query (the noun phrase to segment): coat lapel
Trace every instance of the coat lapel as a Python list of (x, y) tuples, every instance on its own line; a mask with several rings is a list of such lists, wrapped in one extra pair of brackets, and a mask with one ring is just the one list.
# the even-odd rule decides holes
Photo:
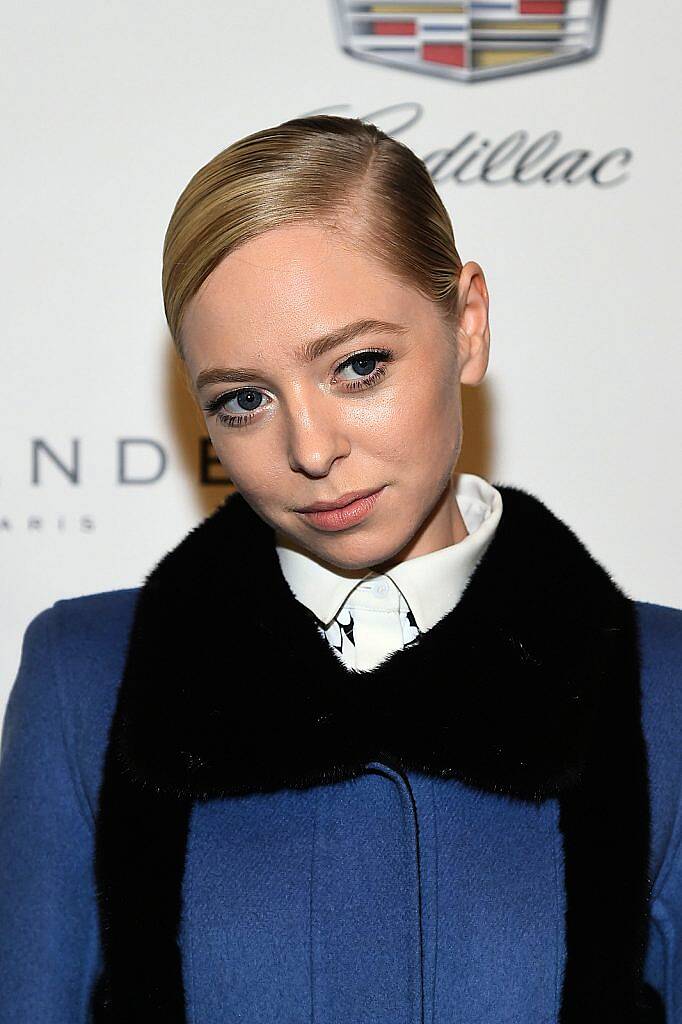
[(647, 760), (641, 721), (638, 643), (634, 605), (564, 523), (532, 494), (496, 483), (503, 499), (502, 521), (456, 608), (412, 645), (361, 676), (350, 675), (317, 630), (314, 615), (294, 598), (278, 566), (273, 531), (236, 492), (159, 562), (140, 591), (107, 752), (98, 813), (96, 864), (105, 968), (94, 998), (95, 1022), (185, 1022), (182, 971), (176, 938), (189, 814), (194, 801), (332, 783), (359, 775), (369, 761), (391, 757), (410, 769), (460, 781), (482, 791), (535, 802), (558, 797), (565, 855), (567, 961), (560, 1024), (640, 1024), (665, 1020), (659, 998), (641, 981), (648, 925), (650, 823)]

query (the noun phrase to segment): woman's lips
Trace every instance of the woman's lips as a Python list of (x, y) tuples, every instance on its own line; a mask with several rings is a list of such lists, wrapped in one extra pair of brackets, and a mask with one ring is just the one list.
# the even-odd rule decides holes
[(372, 494), (356, 500), (341, 508), (312, 512), (299, 513), (314, 527), (327, 531), (341, 530), (362, 521), (371, 511), (385, 488), (385, 485)]

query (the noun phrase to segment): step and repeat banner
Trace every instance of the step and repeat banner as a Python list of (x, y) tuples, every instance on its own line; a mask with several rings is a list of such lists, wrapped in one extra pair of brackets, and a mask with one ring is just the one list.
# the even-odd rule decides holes
[(538, 0), (387, 2), (307, 0), (155, 4), (146, 0), (94, 3), (6, 5), (3, 22), (3, 266), (0, 491), (1, 613), (0, 712), (16, 672), (24, 629), (33, 615), (60, 598), (139, 585), (160, 557), (222, 500), (228, 487), (199, 414), (184, 386), (163, 316), (160, 280), (163, 236), (176, 199), (193, 173), (232, 140), (304, 113), (334, 113), (365, 118), (411, 147), (427, 164), (451, 216), (461, 258), (480, 262), (490, 291), (492, 340), (489, 372), (479, 388), (463, 388), (465, 442), (459, 469), (530, 490), (567, 521), (631, 597), (680, 607), (680, 475), (679, 174), (680, 8), (673, 3), (644, 6), (631, 0)]

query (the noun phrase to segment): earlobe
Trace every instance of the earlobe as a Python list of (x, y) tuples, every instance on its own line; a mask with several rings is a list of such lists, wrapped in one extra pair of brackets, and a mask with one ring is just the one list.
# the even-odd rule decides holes
[(472, 386), (476, 386), (482, 382), (487, 369), (489, 358), (489, 327), (484, 334), (476, 333), (470, 335), (463, 331), (460, 334), (459, 350), (460, 354), (460, 383)]

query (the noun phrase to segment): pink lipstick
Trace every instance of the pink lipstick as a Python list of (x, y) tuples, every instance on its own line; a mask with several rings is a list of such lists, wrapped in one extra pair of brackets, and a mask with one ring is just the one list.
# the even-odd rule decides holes
[(308, 506), (314, 510), (310, 511), (297, 510), (303, 517), (316, 528), (327, 531), (341, 530), (364, 520), (370, 513), (374, 507), (385, 487), (385, 485), (375, 491), (357, 498), (344, 505), (315, 510), (315, 506)]

